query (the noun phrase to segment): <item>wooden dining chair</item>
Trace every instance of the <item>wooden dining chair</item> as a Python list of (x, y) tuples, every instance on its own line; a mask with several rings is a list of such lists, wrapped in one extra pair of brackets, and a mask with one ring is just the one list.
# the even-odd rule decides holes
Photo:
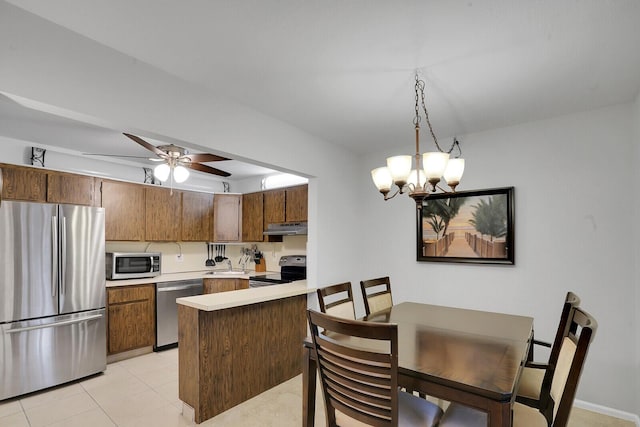
[(575, 330), (568, 330), (573, 326), (570, 321), (573, 315), (573, 311), (580, 303), (580, 298), (574, 293), (569, 291), (566, 296), (556, 334), (553, 344), (533, 339), (531, 348), (535, 345), (551, 348), (548, 360), (543, 363), (533, 361), (533, 353), (531, 350), (529, 359), (526, 363), (520, 381), (516, 397), (516, 401), (538, 409), (542, 409), (540, 398), (540, 394), (544, 384), (550, 384), (553, 377), (553, 373), (558, 359), (563, 340), (569, 333), (575, 333)]
[(350, 282), (346, 282), (318, 289), (317, 290), (320, 310), (324, 313), (339, 317), (355, 320), (355, 308), (353, 300), (352, 286)]
[(389, 276), (379, 278), (361, 281), (360, 282), (365, 308), (366, 315), (386, 309), (393, 305)]
[[(568, 320), (567, 333), (562, 338), (562, 342), (556, 364), (550, 384), (544, 384), (540, 394), (542, 408), (538, 409), (516, 402), (513, 408), (513, 425), (531, 427), (566, 427), (573, 404), (579, 380), (589, 347), (595, 335), (597, 328), (597, 321), (589, 314), (577, 306), (572, 311)], [(440, 423), (440, 427), (470, 427), (487, 425), (487, 413), (480, 410), (458, 404), (452, 403), (447, 409)]]
[[(328, 427), (364, 425), (375, 426), (436, 426), (443, 412), (440, 407), (430, 402), (399, 390), (398, 385), (398, 324), (367, 322), (340, 318), (308, 309), (308, 317), (313, 343), (313, 351), (316, 355), (323, 392)], [(324, 332), (319, 333), (320, 327)]]

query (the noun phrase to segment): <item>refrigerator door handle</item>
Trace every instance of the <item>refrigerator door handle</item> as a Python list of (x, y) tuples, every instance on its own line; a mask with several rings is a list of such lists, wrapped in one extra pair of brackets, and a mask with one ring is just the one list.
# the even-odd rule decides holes
[(66, 266), (67, 244), (66, 239), (67, 235), (66, 230), (66, 217), (62, 216), (61, 219), (61, 232), (60, 230), (61, 238), (61, 273), (60, 277), (61, 285), (61, 289), (60, 293), (65, 295), (66, 291)]
[(5, 333), (10, 334), (18, 333), (35, 330), (68, 325), (72, 324), (88, 322), (89, 321), (98, 319), (103, 317), (102, 313), (85, 317), (74, 319), (66, 320), (58, 322), (41, 325), (32, 326), (20, 328), (10, 329), (6, 330)]
[(55, 297), (57, 293), (58, 283), (58, 252), (59, 248), (58, 243), (58, 220), (57, 216), (53, 216), (51, 221), (52, 223), (52, 229), (51, 233), (52, 243), (52, 252), (51, 250), (52, 258), (51, 288), (52, 297)]

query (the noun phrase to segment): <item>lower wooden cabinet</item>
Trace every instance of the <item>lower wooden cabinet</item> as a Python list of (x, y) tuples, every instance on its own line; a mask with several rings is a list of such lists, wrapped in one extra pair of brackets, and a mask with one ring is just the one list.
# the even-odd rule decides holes
[(244, 289), (249, 289), (249, 279), (235, 278), (205, 278), (203, 281), (203, 293), (205, 294), (223, 292)]
[(108, 336), (107, 343), (109, 355), (144, 347), (155, 345), (155, 285), (151, 284), (107, 288), (108, 328)]

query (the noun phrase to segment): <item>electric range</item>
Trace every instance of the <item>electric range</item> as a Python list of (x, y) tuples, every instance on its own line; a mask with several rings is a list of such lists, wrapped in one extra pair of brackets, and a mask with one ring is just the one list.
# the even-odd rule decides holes
[(306, 279), (306, 255), (289, 255), (283, 256), (279, 259), (280, 273), (274, 273), (263, 275), (255, 275), (249, 277), (249, 287), (257, 287), (288, 283), (293, 281)]

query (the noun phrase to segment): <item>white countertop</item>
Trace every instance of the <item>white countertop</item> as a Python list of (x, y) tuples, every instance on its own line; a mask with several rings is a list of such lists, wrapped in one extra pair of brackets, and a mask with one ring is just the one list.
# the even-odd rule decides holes
[(261, 272), (257, 273), (253, 271), (247, 271), (246, 273), (238, 272), (235, 274), (211, 274), (211, 270), (201, 270), (203, 271), (198, 271), (162, 274), (158, 276), (147, 278), (120, 280), (106, 280), (106, 287), (124, 286), (146, 284), (152, 284), (162, 282), (176, 281), (203, 278), (228, 279), (233, 279), (237, 278), (244, 279), (249, 279), (250, 276), (273, 274), (273, 272)]
[(309, 287), (306, 280), (302, 280), (284, 284), (265, 286), (240, 290), (186, 297), (176, 299), (176, 303), (205, 311), (213, 311), (258, 303), (301, 295), (312, 293), (317, 289), (313, 287)]

